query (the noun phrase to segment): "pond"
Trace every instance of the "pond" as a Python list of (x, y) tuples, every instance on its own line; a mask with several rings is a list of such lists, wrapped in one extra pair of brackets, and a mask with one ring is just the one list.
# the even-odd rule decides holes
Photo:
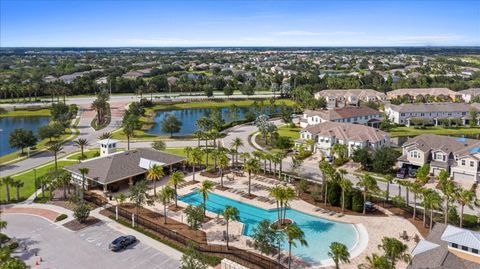
[[(152, 128), (146, 131), (146, 133), (163, 136), (170, 136), (170, 134), (166, 133), (161, 130), (161, 121), (168, 115), (172, 114), (178, 118), (182, 122), (182, 126), (180, 132), (174, 134), (184, 136), (191, 135), (197, 130), (196, 121), (203, 116), (208, 115), (212, 112), (212, 108), (205, 108), (203, 109), (185, 109), (173, 110), (157, 111), (156, 115), (154, 119), (155, 124)], [(234, 120), (241, 120), (245, 119), (245, 114), (251, 107), (237, 107), (236, 119), (232, 119), (228, 107), (219, 107), (220, 111), (226, 124)], [(275, 112), (279, 112), (281, 107), (275, 107)], [(268, 109), (265, 109), (265, 114), (268, 114)]]
[(10, 147), (8, 141), (10, 134), (14, 129), (18, 128), (22, 128), (33, 131), (35, 135), (37, 135), (37, 131), (40, 126), (46, 125), (50, 121), (50, 117), (5, 117), (0, 119), (0, 129), (2, 130), (0, 133), (0, 156), (2, 156), (13, 152), (18, 150)]

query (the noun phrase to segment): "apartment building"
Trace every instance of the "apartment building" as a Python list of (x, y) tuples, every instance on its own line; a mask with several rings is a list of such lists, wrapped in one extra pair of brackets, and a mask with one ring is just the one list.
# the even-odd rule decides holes
[(307, 126), (312, 125), (318, 124), (324, 122), (342, 122), (347, 123), (360, 124), (378, 128), (379, 125), (384, 115), (380, 111), (367, 107), (345, 107), (343, 108), (339, 108), (328, 110), (308, 110), (304, 111), (302, 118), (300, 120), (300, 126), (305, 129)]
[(420, 99), (427, 99), (425, 100), (433, 99), (437, 101), (440, 100), (448, 100), (453, 101), (462, 99), (462, 95), (459, 93), (451, 90), (447, 88), (409, 88), (407, 89), (398, 89), (387, 93), (387, 97), (389, 100), (401, 97), (406, 98), (413, 101)]
[(383, 93), (370, 89), (349, 89), (345, 90), (341, 89), (334, 89), (332, 90), (325, 90), (315, 93), (315, 98), (318, 99), (322, 97), (326, 100), (328, 109), (332, 109), (337, 107), (341, 108), (347, 106), (359, 106), (359, 102), (378, 101), (385, 101), (387, 96)]

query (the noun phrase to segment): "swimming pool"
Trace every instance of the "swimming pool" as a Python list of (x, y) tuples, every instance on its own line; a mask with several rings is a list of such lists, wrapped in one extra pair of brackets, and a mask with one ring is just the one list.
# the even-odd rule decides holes
[[(329, 247), (332, 242), (339, 242), (346, 245), (350, 250), (356, 245), (358, 238), (357, 231), (354, 225), (345, 223), (331, 221), (304, 213), (293, 209), (287, 209), (287, 218), (293, 219), (296, 224), (304, 231), (307, 242), (309, 246), (305, 247), (298, 244), (296, 248), (292, 248), (292, 253), (310, 263), (315, 264), (320, 264), (321, 262), (329, 259), (328, 255)], [(244, 235), (250, 235), (253, 233), (252, 228), (262, 220), (267, 219), (272, 222), (277, 219), (277, 210), (266, 210), (244, 203), (216, 194), (210, 192), (207, 202), (207, 210), (211, 212), (220, 213), (227, 205), (235, 207), (240, 211), (240, 220), (244, 225)], [(179, 197), (179, 200), (192, 205), (200, 205), (203, 201), (202, 196), (195, 191), (189, 194)], [(288, 249), (286, 244), (283, 249)]]

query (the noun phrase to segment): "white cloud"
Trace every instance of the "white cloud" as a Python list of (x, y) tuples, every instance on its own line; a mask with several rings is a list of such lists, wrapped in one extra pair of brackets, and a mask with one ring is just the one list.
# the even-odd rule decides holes
[(275, 36), (321, 36), (342, 35), (358, 35), (365, 34), (362, 32), (352, 32), (344, 31), (324, 32), (317, 32), (298, 30), (293, 30), (289, 31), (275, 32), (270, 33)]

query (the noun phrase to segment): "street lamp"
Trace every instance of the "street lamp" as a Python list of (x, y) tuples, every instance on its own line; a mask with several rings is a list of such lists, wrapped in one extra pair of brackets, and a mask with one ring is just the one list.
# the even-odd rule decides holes
[(36, 174), (36, 170), (37, 169), (33, 168), (34, 174), (34, 180), (35, 192), (34, 190), (35, 196), (35, 200), (37, 197), (37, 181)]

